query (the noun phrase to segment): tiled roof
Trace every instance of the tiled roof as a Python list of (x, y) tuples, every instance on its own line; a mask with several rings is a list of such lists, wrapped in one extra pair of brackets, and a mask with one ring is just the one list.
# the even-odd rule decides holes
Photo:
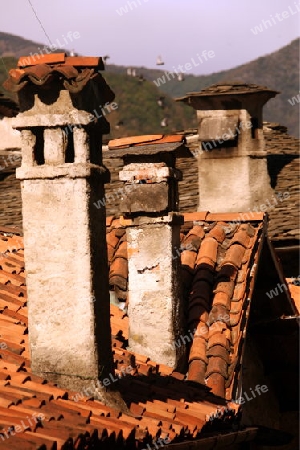
[(56, 64), (68, 66), (81, 67), (96, 67), (100, 70), (104, 70), (104, 66), (103, 61), (101, 57), (68, 56), (64, 53), (52, 53), (50, 54), (46, 54), (34, 56), (30, 56), (20, 57), (17, 66), (19, 68), (21, 68), (43, 64), (55, 65)]
[(21, 151), (12, 151), (8, 152), (0, 150), (0, 225), (18, 226), (22, 227), (22, 207), (20, 183), (15, 174), (16, 167), (19, 167), (21, 160)]
[(263, 122), (263, 126), (264, 136), (266, 148), (268, 155), (286, 155), (295, 156), (299, 157), (299, 139), (289, 135), (286, 127), (274, 122)]
[[(160, 437), (167, 438), (173, 442), (178, 442), (212, 436), (205, 439), (215, 444), (223, 439), (231, 443), (248, 439), (255, 435), (255, 429), (232, 432), (232, 427), (237, 418), (237, 405), (229, 403), (213, 395), (207, 387), (182, 380), (184, 375), (172, 372), (170, 368), (156, 363), (141, 355), (134, 355), (126, 350), (128, 323), (128, 317), (115, 306), (111, 305), (111, 320), (113, 347), (116, 372), (120, 376), (118, 387), (131, 412), (126, 413), (113, 409), (90, 397), (60, 388), (31, 373), (28, 341), (27, 300), (24, 265), (23, 242), (20, 230), (0, 227), (0, 374), (0, 448), (4, 450), (23, 449), (90, 449), (98, 448), (99, 442), (111, 450), (123, 448), (132, 449), (140, 449)], [(213, 239), (221, 242), (222, 234), (218, 228), (211, 227), (211, 233), (201, 224), (196, 226), (196, 230), (199, 235), (201, 226), (209, 241)], [(248, 239), (245, 234), (237, 234), (242, 245), (250, 244), (250, 240), (257, 242), (257, 234), (262, 230), (259, 226), (254, 228), (256, 234)], [(186, 234), (190, 227), (187, 223), (188, 229), (183, 233), (194, 246), (198, 245), (199, 237), (190, 232)], [(129, 366), (133, 367), (129, 376), (121, 376)], [(211, 348), (218, 349), (220, 342), (214, 337), (216, 346)], [(208, 249), (207, 254), (209, 258), (213, 256)], [(125, 235), (120, 232), (119, 241)], [(119, 251), (124, 240), (118, 244)], [(233, 255), (234, 264), (239, 264)], [(200, 277), (199, 283), (206, 282)], [(187, 275), (191, 271), (187, 266)], [(214, 417), (219, 419), (208, 420)]]
[(64, 87), (72, 93), (77, 93), (81, 91), (91, 78), (95, 80), (100, 84), (102, 90), (107, 93), (107, 101), (113, 101), (114, 95), (106, 83), (104, 79), (98, 72), (105, 69), (101, 57), (69, 57), (62, 53), (60, 54), (42, 55), (35, 57), (29, 56), (20, 58), (18, 64), (18, 68), (10, 70), (8, 79), (2, 84), (8, 91), (17, 92), (29, 83), (40, 86), (51, 82), (54, 78), (62, 80)]
[[(181, 231), (181, 250), (182, 278), (184, 285), (185, 298), (188, 303), (188, 325), (190, 333), (195, 333), (189, 356), (188, 379), (209, 385), (217, 395), (231, 399), (232, 390), (239, 377), (238, 369), (245, 326), (249, 312), (250, 301), (257, 270), (257, 263), (265, 230), (265, 218), (263, 213), (251, 213), (252, 221), (241, 222), (239, 214), (230, 213), (213, 214), (206, 212), (184, 214), (185, 223)], [(127, 253), (125, 228), (131, 221), (120, 219), (107, 218), (107, 243), (110, 268), (109, 278), (110, 284), (114, 288), (119, 299), (126, 300), (128, 277)]]
[(159, 144), (180, 143), (186, 141), (182, 135), (142, 135), (140, 136), (133, 136), (111, 140), (109, 141), (108, 146), (110, 150), (135, 146), (139, 146)]
[(268, 169), (272, 184), (276, 192), (283, 193), (288, 191), (289, 197), (284, 203), (279, 202), (275, 207), (268, 212), (270, 217), (269, 234), (273, 241), (289, 241), (300, 240), (300, 233), (299, 212), (300, 202), (299, 181), (300, 169), (299, 152), (300, 148), (298, 139), (291, 136), (287, 133), (287, 128), (275, 123), (264, 122), (264, 134), (267, 153)]

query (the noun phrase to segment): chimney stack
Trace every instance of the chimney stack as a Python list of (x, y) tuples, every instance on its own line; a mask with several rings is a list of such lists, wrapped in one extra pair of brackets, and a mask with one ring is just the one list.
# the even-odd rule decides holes
[(262, 112), (264, 104), (279, 92), (270, 89), (252, 84), (245, 84), (236, 82), (230, 83), (225, 82), (213, 85), (197, 93), (189, 93), (184, 97), (177, 99), (193, 107), (197, 112), (199, 140), (199, 150), (193, 153), (198, 161), (199, 195), (198, 211), (208, 210), (212, 212), (232, 212), (252, 210), (263, 199), (271, 198), (274, 193), (271, 186), (267, 168), (267, 158), (264, 141)]
[(32, 372), (69, 389), (80, 391), (113, 373), (113, 362), (111, 346), (110, 313), (106, 240), (105, 208), (97, 209), (92, 204), (104, 195), (104, 183), (109, 182), (109, 172), (102, 166), (102, 133), (109, 133), (109, 123), (100, 115), (102, 106), (113, 100), (114, 95), (98, 71), (104, 69), (101, 58), (87, 57), (67, 57), (64, 53), (40, 57), (38, 65), (30, 64), (31, 58), (21, 58), (18, 68), (10, 71), (10, 76), (5, 84), (6, 88), (19, 93), (20, 113), (13, 121), (13, 127), (21, 131), (22, 147), (22, 165), (17, 171), (17, 178), (21, 180), (26, 274), (28, 294), (29, 338)]
[(157, 363), (167, 365), (177, 370), (183, 369), (184, 365), (185, 346), (176, 347), (175, 343), (184, 332), (184, 308), (180, 280), (180, 227), (183, 222), (183, 216), (178, 213), (178, 182), (183, 174), (176, 168), (176, 156), (184, 156), (183, 152), (190, 154), (183, 144), (182, 136), (139, 136), (141, 137), (120, 139), (109, 143), (109, 157), (123, 157), (124, 166), (119, 175), (120, 180), (124, 182), (124, 191), (119, 210), (125, 215), (121, 219), (127, 227), (128, 279), (129, 304), (128, 308), (129, 324), (129, 347), (131, 351), (147, 356)]

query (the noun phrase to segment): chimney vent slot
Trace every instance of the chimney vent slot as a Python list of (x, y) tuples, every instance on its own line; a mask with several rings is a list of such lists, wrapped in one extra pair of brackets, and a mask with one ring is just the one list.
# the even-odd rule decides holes
[(41, 165), (45, 164), (44, 153), (44, 134), (43, 136), (44, 129), (41, 127), (34, 127), (31, 129), (33, 134), (35, 135), (36, 141), (34, 148), (34, 161), (36, 165)]
[(72, 133), (71, 132), (67, 138), (67, 144), (65, 156), (65, 163), (74, 163), (75, 156), (74, 145), (74, 138), (73, 140), (74, 134)]

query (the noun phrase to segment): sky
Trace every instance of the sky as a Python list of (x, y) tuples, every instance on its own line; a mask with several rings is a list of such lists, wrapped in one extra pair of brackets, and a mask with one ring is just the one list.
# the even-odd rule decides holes
[(196, 75), (212, 73), (232, 68), (278, 50), (299, 36), (300, 26), (300, 0), (295, 0), (9, 0), (1, 7), (0, 31), (12, 33), (45, 45), (61, 43), (65, 48), (87, 56), (110, 56), (109, 64), (155, 68), (157, 58), (160, 54), (165, 64), (158, 68), (165, 70), (178, 70)]

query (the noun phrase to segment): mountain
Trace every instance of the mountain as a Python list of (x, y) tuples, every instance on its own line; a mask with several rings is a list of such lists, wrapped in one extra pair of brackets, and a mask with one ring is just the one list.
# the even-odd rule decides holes
[[(46, 44), (37, 43), (19, 36), (7, 33), (0, 32), (0, 56), (5, 57), (13, 57), (18, 59), (19, 57), (24, 56), (30, 55), (30, 53), (39, 53), (39, 48), (42, 49)], [(58, 49), (54, 52), (66, 51), (62, 49)]]
[[(110, 113), (108, 119), (111, 124), (111, 137), (148, 133), (165, 133), (186, 128), (192, 128), (196, 126), (195, 111), (190, 107), (174, 102), (171, 97), (176, 98), (184, 95), (188, 92), (195, 92), (217, 82), (234, 80), (264, 85), (281, 92), (275, 99), (271, 99), (264, 109), (264, 119), (287, 126), (289, 133), (295, 136), (299, 136), (299, 107), (300, 99), (298, 79), (299, 46), (300, 40), (296, 39), (288, 45), (273, 53), (259, 58), (248, 63), (229, 70), (202, 76), (186, 75), (184, 81), (179, 82), (170, 75), (168, 81), (163, 70), (135, 67), (137, 77), (127, 76), (128, 67), (112, 65), (107, 65), (104, 76), (115, 92), (118, 109)], [(0, 54), (3, 58), (0, 62), (0, 86), (7, 76), (6, 69), (8, 70), (16, 64), (15, 58), (36, 52), (41, 45), (14, 35), (0, 32)], [(163, 101), (164, 109), (158, 105), (159, 96), (165, 97)], [(161, 128), (161, 121), (166, 118), (168, 126)], [(4, 61), (6, 68), (2, 65)]]
[[(116, 97), (117, 109), (110, 112), (107, 118), (111, 125), (111, 133), (105, 138), (115, 138), (132, 135), (143, 134), (152, 134), (171, 133), (175, 131), (196, 127), (196, 116), (195, 111), (183, 104), (178, 104), (169, 95), (164, 95), (163, 104), (163, 108), (159, 106), (158, 101), (162, 94), (160, 90), (151, 82), (147, 81), (143, 81), (133, 77), (128, 77), (121, 69), (120, 73), (113, 73), (113, 71), (108, 71), (104, 72), (105, 78), (115, 93)], [(8, 92), (4, 92), (2, 84), (7, 77), (9, 69), (16, 67), (17, 58), (38, 52), (38, 47), (42, 48), (42, 44), (38, 44), (20, 37), (0, 32), (0, 59), (0, 90), (12, 98), (16, 100), (15, 96)], [(107, 109), (99, 109), (96, 114), (107, 114)], [(162, 120), (166, 126), (161, 126)]]
[[(164, 71), (153, 69), (147, 69), (143, 67), (136, 67), (136, 73), (142, 75), (148, 80), (154, 82), (159, 85), (160, 90), (174, 98), (182, 96), (189, 92), (196, 92), (217, 82), (234, 80), (263, 85), (281, 92), (275, 98), (270, 100), (266, 105), (264, 109), (264, 120), (272, 122), (277, 122), (288, 127), (289, 134), (299, 137), (299, 105), (300, 101), (299, 86), (299, 49), (300, 39), (298, 38), (288, 45), (273, 53), (232, 69), (202, 76), (186, 75), (184, 81), (180, 82), (175, 78), (169, 75), (170, 81), (168, 81)], [(126, 73), (127, 67), (109, 65), (105, 68), (108, 72), (119, 73)]]
[[(196, 128), (196, 115), (194, 110), (186, 105), (175, 102), (171, 97), (165, 95), (162, 101), (162, 94), (159, 90), (153, 83), (124, 75), (107, 72), (104, 75), (107, 82), (114, 92), (116, 96), (117, 110), (110, 113), (106, 117), (111, 125), (111, 133), (110, 138), (115, 138), (139, 134), (163, 134), (190, 128)], [(165, 118), (166, 125), (162, 127), (161, 124)], [(163, 103), (163, 107), (159, 106), (161, 100)]]

